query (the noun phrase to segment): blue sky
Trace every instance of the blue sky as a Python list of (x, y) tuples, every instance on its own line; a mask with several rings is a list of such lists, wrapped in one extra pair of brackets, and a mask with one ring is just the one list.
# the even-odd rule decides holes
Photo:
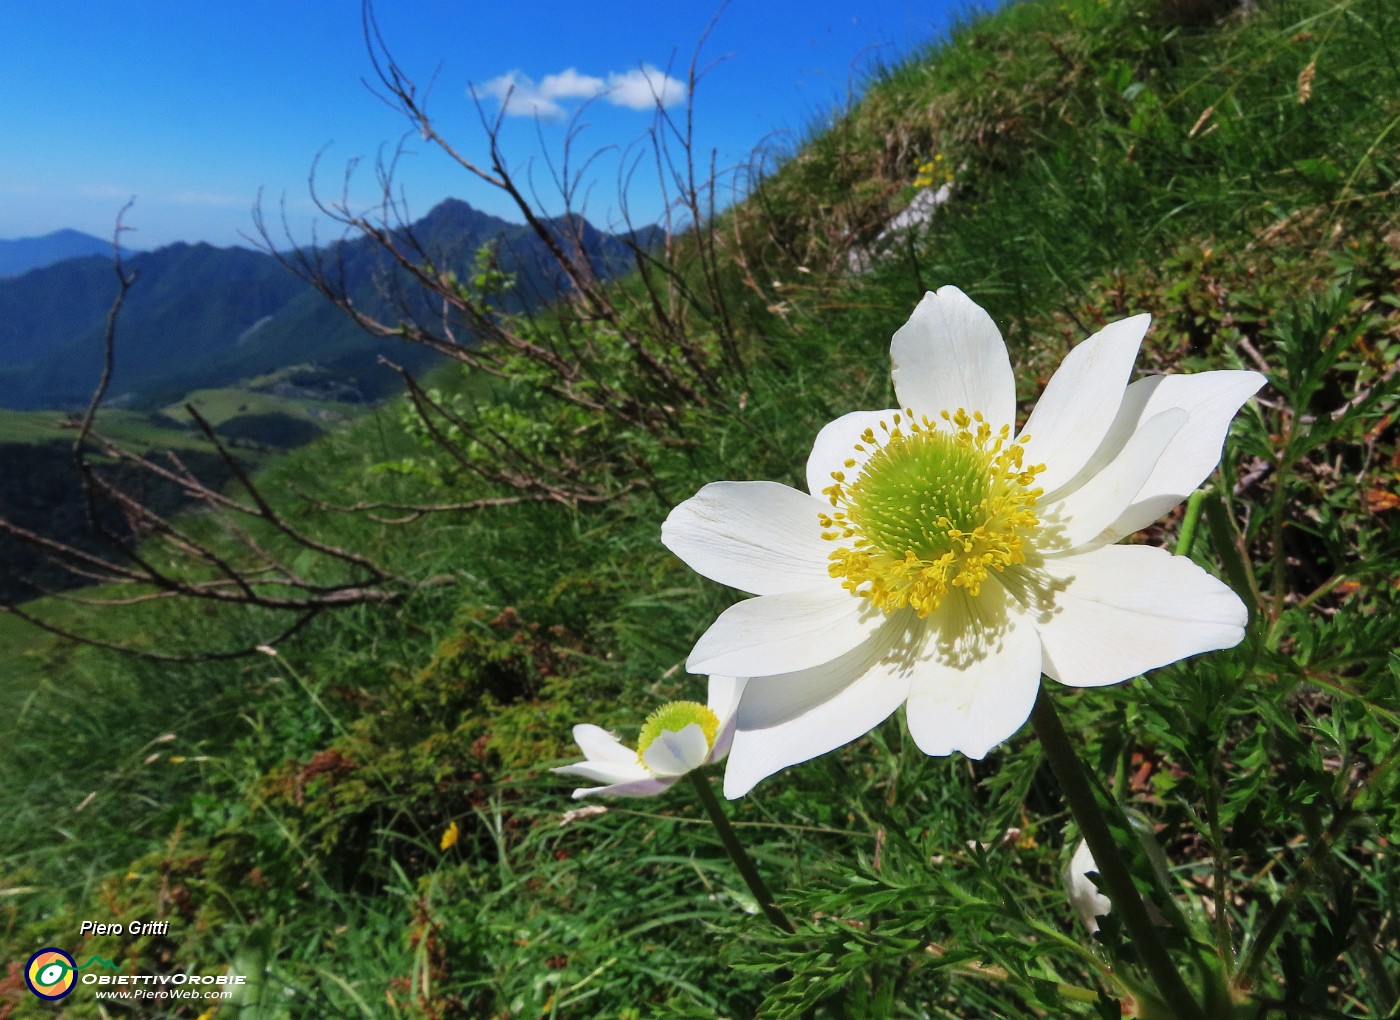
[[(8, 41), (0, 72), (0, 238), (40, 235), (66, 226), (107, 237), (119, 208), (133, 195), (128, 244), (145, 249), (181, 240), (244, 245), (259, 188), (272, 209), (284, 200), (298, 240), (309, 240), (312, 213), (305, 181), (318, 152), (325, 193), (338, 196), (348, 160), (363, 160), (352, 187), (353, 201), (366, 202), (374, 196), (373, 160), (396, 145), (408, 125), (361, 84), (372, 73), (361, 35), (359, 0), (69, 0), (51, 5), (21, 0), (0, 6), (0, 37)], [(718, 4), (617, 1), (504, 3), (499, 0), (378, 0), (375, 11), (386, 42), (406, 72), (424, 86), (433, 79), (429, 108), (446, 134), (470, 156), (484, 159), (484, 138), (468, 89), (473, 84), (489, 114), (496, 115), (510, 85), (514, 86), (501, 140), (514, 169), (533, 177), (547, 206), (551, 204), (542, 150), (557, 158), (572, 115), (587, 102), (577, 154), (607, 149), (594, 166), (586, 213), (604, 227), (617, 219), (617, 153), (644, 135), (653, 120), (652, 95), (678, 100), (694, 47), (718, 10)], [(740, 163), (764, 139), (790, 146), (814, 123), (844, 102), (874, 64), (894, 62), (939, 35), (970, 8), (965, 0), (804, 0), (735, 0), (719, 14), (700, 61), (712, 65), (696, 92), (697, 143), (726, 166)], [(515, 220), (507, 203), (414, 137), (396, 177), (415, 218), (449, 195)], [(654, 172), (635, 178), (629, 201), (637, 219), (654, 219), (663, 207)]]

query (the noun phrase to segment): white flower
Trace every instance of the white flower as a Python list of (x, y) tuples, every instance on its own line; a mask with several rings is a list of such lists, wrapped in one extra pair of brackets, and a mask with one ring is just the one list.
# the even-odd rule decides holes
[(1141, 315), (1111, 324), (1070, 351), (1019, 435), (1012, 440), (1017, 405), (1008, 353), (992, 318), (955, 287), (927, 294), (892, 341), (893, 382), (901, 408), (849, 413), (821, 429), (807, 464), (808, 493), (766, 481), (713, 483), (673, 510), (663, 527), (663, 542), (700, 574), (758, 596), (732, 606), (699, 638), (687, 668), (753, 677), (743, 692), (725, 784), (726, 796), (740, 796), (765, 776), (853, 741), (905, 704), (909, 731), (926, 754), (983, 757), (1027, 720), (1043, 673), (1076, 688), (1113, 684), (1192, 654), (1236, 645), (1242, 638), (1247, 610), (1230, 589), (1186, 559), (1156, 548), (1112, 544), (1167, 513), (1199, 485), (1217, 464), (1232, 416), (1265, 380), (1255, 372), (1223, 371), (1128, 380), (1150, 317)]
[(706, 764), (722, 760), (729, 751), (734, 731), (734, 715), (745, 680), (724, 676), (710, 676), (707, 705), (685, 701), (668, 703), (651, 714), (643, 726), (636, 751), (625, 746), (614, 736), (596, 725), (581, 724), (574, 727), (573, 736), (586, 757), (584, 762), (553, 769), (555, 773), (579, 777), (607, 785), (575, 789), (572, 796), (576, 799), (592, 795), (629, 796), (650, 796), (662, 793), (687, 773)]
[[(1110, 914), (1112, 903), (1087, 876), (1091, 872), (1099, 873), (1097, 862), (1086, 840), (1081, 839), (1072, 855), (1064, 876), (1067, 898), (1082, 920), (1091, 936), (1097, 933), (1101, 927), (1097, 918)], [(1135, 812), (1128, 812), (1126, 818), (1134, 830), (1139, 845), (1157, 879), (1159, 888), (1165, 890), (1172, 886), (1168, 861), (1153, 833), (1153, 824), (1143, 816)], [(1149, 898), (1143, 904), (1152, 922), (1157, 925), (1168, 924), (1158, 906)]]
[(1098, 917), (1106, 915), (1111, 911), (1111, 902), (1088, 877), (1089, 872), (1098, 872), (1096, 861), (1086, 841), (1081, 840), (1071, 858), (1065, 876), (1066, 893), (1071, 905), (1079, 915), (1090, 935), (1097, 933), (1100, 927)]

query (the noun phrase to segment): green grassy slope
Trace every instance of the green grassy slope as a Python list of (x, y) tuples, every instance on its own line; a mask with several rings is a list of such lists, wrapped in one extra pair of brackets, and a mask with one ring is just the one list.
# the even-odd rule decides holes
[(359, 406), (327, 401), (313, 401), (282, 397), (268, 393), (259, 393), (236, 388), (195, 390), (179, 402), (164, 409), (165, 413), (173, 417), (179, 414), (187, 403), (192, 404), (211, 425), (217, 426), (241, 414), (258, 414), (279, 413), (309, 421), (320, 421), (332, 424), (340, 422), (362, 410)]
[[(382, 410), (266, 467), (259, 480), (303, 526), (418, 583), (401, 603), (328, 612), (273, 655), (172, 665), (53, 645), (0, 687), (12, 738), (0, 745), (0, 890), (0, 932), (13, 960), (49, 944), (146, 970), (238, 968), (260, 980), (213, 1016), (388, 1017), (1108, 1016), (1126, 993), (1094, 949), (1082, 948), (1059, 878), (1074, 835), (1036, 744), (1024, 731), (982, 762), (924, 758), (896, 717), (853, 746), (782, 773), (730, 808), (741, 835), (800, 931), (790, 939), (770, 932), (685, 787), (561, 826), (571, 784), (545, 771), (574, 757), (569, 727), (590, 720), (632, 738), (645, 714), (669, 698), (704, 696), (682, 665), (695, 639), (735, 595), (692, 574), (657, 541), (667, 511), (709, 480), (755, 478), (800, 485), (813, 435), (840, 413), (889, 405), (888, 341), (925, 289), (955, 283), (988, 307), (1010, 341), (1024, 413), (1068, 347), (1107, 321), (1145, 310), (1156, 320), (1138, 363), (1143, 372), (1259, 367), (1272, 383), (1236, 426), (1191, 555), (1235, 586), (1255, 613), (1245, 645), (1064, 702), (1071, 728), (1121, 799), (1149, 819), (1204, 944), (1238, 948), (1286, 900), (1286, 934), (1263, 959), (1252, 987), (1280, 1007), (1252, 1007), (1249, 1016), (1394, 1016), (1400, 951), (1395, 762), (1400, 716), (1396, 375), (1400, 344), (1399, 15), (1386, 0), (1288, 0), (1197, 19), (1188, 3), (1070, 0), (1019, 4), (968, 26), (924, 58), (874, 76), (858, 104), (784, 161), (716, 231), (745, 261), (726, 264), (745, 370), (725, 372), (704, 406), (673, 409), (680, 430), (663, 441), (549, 403), (531, 380), (501, 386), (489, 422), (536, 456), (580, 464), (611, 443), (602, 484), (625, 492), (599, 505), (529, 504), (417, 516), (392, 507), (507, 495), (408, 432), (397, 409)], [(100, 636), (157, 651), (233, 648), (277, 631), (275, 614), (164, 601), (90, 614)], [(913, 196), (917, 167), (932, 160), (954, 179), (949, 202), (869, 273), (849, 274), (846, 259)], [(80, 920), (169, 919), (168, 936), (77, 938)], [(0, 1017), (35, 1012), (15, 975), (0, 975)], [(318, 510), (299, 494), (391, 506), (355, 515)], [(436, 380), (442, 394), (492, 392), (449, 372)], [(1180, 525), (1175, 514), (1139, 540), (1173, 545)], [(62, 1015), (97, 1017), (96, 1001), (79, 991)], [(331, 582), (336, 572), (310, 557), (298, 568)]]
[[(97, 416), (95, 427), (100, 433), (130, 449), (143, 452), (152, 449), (207, 449), (201, 438), (192, 432), (154, 421), (148, 413), (106, 408)], [(0, 409), (0, 443), (38, 443), (71, 441), (76, 432), (77, 417), (54, 411), (17, 411)]]

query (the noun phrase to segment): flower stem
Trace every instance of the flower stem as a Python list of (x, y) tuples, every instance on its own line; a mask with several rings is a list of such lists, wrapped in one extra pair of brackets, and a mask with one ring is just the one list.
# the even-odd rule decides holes
[(1070, 741), (1048, 694), (1042, 687), (1031, 714), (1033, 726), (1069, 806), (1089, 847), (1108, 896), (1163, 999), (1180, 1020), (1202, 1020), (1204, 1013), (1171, 960), (1121, 855), (1096, 797), (1092, 783)]
[(1176, 555), (1190, 557), (1203, 507), (1206, 493), (1204, 489), (1198, 489), (1189, 497), (1179, 532), (1178, 541), (1174, 551)]
[(728, 820), (709, 783), (699, 770), (688, 772), (688, 777), (723, 844), (768, 920), (780, 929), (791, 934), (796, 930), (790, 920), (776, 904), (770, 892)]

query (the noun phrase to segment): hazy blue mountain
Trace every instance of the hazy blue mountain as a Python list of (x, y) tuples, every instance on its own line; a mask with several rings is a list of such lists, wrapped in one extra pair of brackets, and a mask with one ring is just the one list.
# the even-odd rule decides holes
[[(259, 320), (278, 311), (305, 288), (268, 255), (247, 249), (178, 244), (126, 258), (125, 267), (139, 275), (120, 314), (111, 396), (140, 393), (163, 375), (190, 368), (235, 345), (240, 335)], [(118, 284), (109, 258), (90, 256), (61, 262), (0, 283), (0, 407), (25, 408), (80, 406), (86, 402), (101, 373), (106, 316)]]
[(103, 239), (71, 229), (63, 229), (43, 236), (5, 240), (0, 238), (0, 277), (15, 276), (68, 259), (97, 254), (111, 255), (112, 239)]
[[(313, 363), (348, 381), (370, 400), (398, 387), (397, 377), (375, 362), (379, 352), (417, 367), (426, 362), (422, 349), (369, 337), (270, 254), (246, 249), (179, 244), (128, 257), (126, 267), (139, 275), (122, 310), (110, 399), (132, 406), (159, 406), (197, 388), (222, 386), (291, 365)], [(0, 282), (0, 406), (22, 409), (79, 407), (85, 405), (100, 374), (105, 318), (118, 284), (108, 257), (70, 259)], [(448, 199), (408, 228), (440, 268), (469, 269), (476, 251), (486, 242), (498, 242), (500, 268), (516, 275), (515, 301), (530, 306), (564, 291), (567, 283), (539, 239), (528, 228), (485, 214), (460, 201)], [(357, 307), (388, 317), (400, 301), (424, 315), (438, 315), (373, 243), (359, 237), (322, 250), (326, 264), (343, 267), (345, 284)], [(582, 222), (559, 219), (547, 225), (567, 248), (576, 232), (603, 273), (619, 271), (631, 264), (625, 241)]]

